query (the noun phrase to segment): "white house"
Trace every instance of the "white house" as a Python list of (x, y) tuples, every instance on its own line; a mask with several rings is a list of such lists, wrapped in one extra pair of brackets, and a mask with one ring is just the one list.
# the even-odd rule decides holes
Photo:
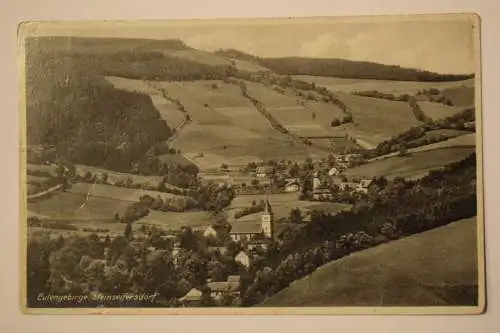
[(240, 251), (235, 257), (234, 260), (237, 262), (241, 263), (244, 267), (249, 268), (251, 263), (251, 260), (249, 255), (244, 251)]
[(207, 283), (207, 286), (210, 290), (210, 296), (215, 300), (220, 300), (224, 294), (233, 295), (239, 295), (240, 283), (240, 276), (228, 276), (227, 281), (215, 282), (211, 282)]
[(332, 168), (328, 171), (328, 175), (331, 176), (336, 176), (340, 174), (342, 172), (339, 169), (339, 168), (334, 167)]
[(205, 229), (203, 233), (204, 237), (217, 237), (217, 232), (213, 226), (209, 226), (209, 227)]

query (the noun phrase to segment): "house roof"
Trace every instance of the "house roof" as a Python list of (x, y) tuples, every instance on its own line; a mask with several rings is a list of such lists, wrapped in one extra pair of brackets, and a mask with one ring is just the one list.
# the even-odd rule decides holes
[(202, 294), (203, 293), (199, 290), (195, 288), (192, 288), (186, 295), (179, 299), (182, 301), (197, 301), (201, 300)]
[(230, 282), (238, 282), (239, 284), (240, 280), (240, 276), (238, 275), (230, 275), (229, 277), (228, 275), (227, 281)]
[(274, 169), (270, 166), (259, 166), (258, 168), (257, 166), (256, 172), (260, 173), (263, 172), (267, 173), (272, 171)]
[(208, 288), (212, 291), (225, 292), (229, 291), (229, 292), (238, 290), (240, 286), (240, 282), (238, 281), (224, 281), (220, 282), (211, 282), (207, 284)]
[(220, 254), (224, 255), (227, 251), (227, 248), (223, 246), (221, 247), (213, 246), (209, 246), (208, 249), (209, 252), (217, 252), (217, 250)]
[(361, 187), (366, 188), (370, 186), (373, 182), (373, 180), (371, 179), (364, 179), (366, 180), (361, 180), (360, 185)]

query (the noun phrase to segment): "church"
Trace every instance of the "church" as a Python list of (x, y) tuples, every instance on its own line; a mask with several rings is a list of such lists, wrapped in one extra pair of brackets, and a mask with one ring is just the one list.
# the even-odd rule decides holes
[(247, 217), (243, 217), (232, 224), (230, 236), (235, 242), (243, 240), (249, 240), (261, 238), (274, 239), (275, 234), (274, 217), (271, 205), (267, 199), (264, 205), (264, 209), (260, 216), (260, 221), (255, 218), (255, 213)]

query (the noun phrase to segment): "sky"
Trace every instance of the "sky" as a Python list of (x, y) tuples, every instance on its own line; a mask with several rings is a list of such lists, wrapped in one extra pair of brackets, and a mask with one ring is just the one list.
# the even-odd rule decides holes
[(474, 43), (473, 20), (468, 16), (449, 16), (408, 17), (402, 16), (387, 19), (376, 18), (370, 19), (333, 19), (329, 18), (256, 20), (229, 20), (155, 21), (127, 21), (83, 23), (44, 23), (36, 26), (36, 35), (67, 35), (97, 37), (132, 37), (162, 39), (179, 38), (192, 47), (209, 51), (225, 48), (233, 48), (264, 57), (276, 57), (297, 56), (321, 58), (339, 58), (374, 62), (428, 70), (445, 74), (456, 74), (473, 73), (476, 67), (474, 60), (475, 51)]

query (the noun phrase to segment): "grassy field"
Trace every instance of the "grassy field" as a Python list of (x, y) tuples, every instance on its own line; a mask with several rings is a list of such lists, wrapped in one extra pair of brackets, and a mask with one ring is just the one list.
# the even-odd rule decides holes
[(49, 180), (51, 178), (46, 177), (30, 175), (27, 175), (27, 183), (30, 184), (40, 184), (45, 182)]
[(478, 283), (476, 217), (452, 223), (446, 226), (398, 240), (356, 253), (324, 265), (308, 276), (294, 282), (290, 286), (267, 299), (259, 306), (414, 306), (457, 305), (475, 305), (477, 301), (477, 287)]
[(350, 93), (354, 91), (371, 91), (376, 90), (383, 93), (400, 94), (408, 94), (413, 95), (421, 90), (435, 88), (441, 90), (453, 88), (470, 87), (474, 87), (474, 79), (470, 79), (462, 81), (448, 82), (423, 82), (401, 81), (374, 80), (368, 79), (355, 79), (328, 77), (301, 75), (292, 77), (307, 82), (313, 82), (319, 86), (325, 87), (331, 91), (338, 92)]
[(454, 137), (450, 138), (450, 139), (434, 143), (427, 145), (409, 149), (409, 152), (419, 152), (432, 150), (446, 148), (475, 148), (476, 144), (476, 133), (469, 133)]
[(34, 164), (28, 163), (27, 165), (27, 169), (28, 173), (30, 171), (45, 172), (51, 175), (52, 176), (56, 176), (56, 170), (57, 166), (54, 164), (50, 165)]
[(455, 87), (451, 87), (443, 90), (442, 93), (443, 96), (451, 101), (454, 106), (465, 108), (475, 107), (475, 90), (473, 85), (464, 85), (466, 86)]
[(61, 192), (53, 195), (45, 199), (28, 203), (28, 211), (45, 216), (52, 219), (85, 220), (112, 220), (115, 213), (128, 206), (130, 202), (100, 197), (90, 197), (86, 201), (86, 195), (77, 193), (67, 192)]
[(391, 180), (396, 177), (415, 178), (419, 178), (426, 175), (429, 171), (438, 169), (448, 164), (460, 161), (476, 151), (474, 147), (457, 147), (451, 146), (439, 149), (434, 148), (421, 151), (411, 152), (405, 156), (394, 156), (381, 159), (353, 168), (345, 170), (344, 174), (348, 176), (359, 177), (366, 177), (371, 178), (373, 177), (384, 176)]
[(419, 101), (418, 104), (423, 112), (429, 117), (433, 120), (437, 120), (442, 119), (460, 112), (463, 110), (463, 107), (453, 106), (448, 106), (441, 103), (430, 102), (426, 101)]
[(209, 227), (213, 222), (213, 216), (208, 212), (184, 212), (180, 213), (174, 212), (164, 212), (151, 210), (148, 215), (134, 222), (134, 224), (139, 225), (144, 224), (157, 226), (165, 230), (174, 230), (179, 229), (182, 227)]
[(87, 194), (91, 197), (111, 199), (128, 202), (139, 202), (141, 196), (148, 195), (154, 198), (160, 196), (163, 200), (171, 198), (183, 198), (180, 196), (174, 195), (174, 194), (148, 190), (138, 189), (133, 189), (109, 185), (99, 184), (75, 183), (71, 188), (67, 190), (67, 192), (86, 196)]
[(117, 182), (117, 181), (126, 182), (129, 177), (134, 184), (149, 185), (156, 186), (164, 178), (161, 176), (146, 176), (126, 173), (122, 173), (96, 167), (81, 165), (76, 165), (76, 170), (77, 174), (83, 177), (88, 171), (93, 175), (106, 173), (108, 176), (108, 181), (111, 185)]
[(338, 212), (345, 209), (349, 209), (350, 205), (335, 203), (322, 203), (319, 207), (317, 201), (304, 201), (298, 200), (298, 193), (281, 193), (279, 194), (259, 195), (239, 195), (234, 198), (231, 204), (228, 208), (229, 216), (240, 209), (250, 207), (255, 199), (256, 204), (263, 200), (268, 199), (271, 205), (276, 218), (278, 219), (282, 217), (288, 217), (291, 209), (298, 208), (304, 212), (318, 209), (327, 210), (330, 212)]
[(347, 134), (357, 140), (362, 145), (368, 146), (368, 148), (378, 145), (379, 143), (405, 131), (412, 127), (421, 124), (415, 118), (408, 104), (404, 102), (397, 102), (361, 96), (339, 93), (338, 96), (351, 110), (353, 117), (354, 123), (341, 126), (335, 128), (335, 133), (340, 136)]

